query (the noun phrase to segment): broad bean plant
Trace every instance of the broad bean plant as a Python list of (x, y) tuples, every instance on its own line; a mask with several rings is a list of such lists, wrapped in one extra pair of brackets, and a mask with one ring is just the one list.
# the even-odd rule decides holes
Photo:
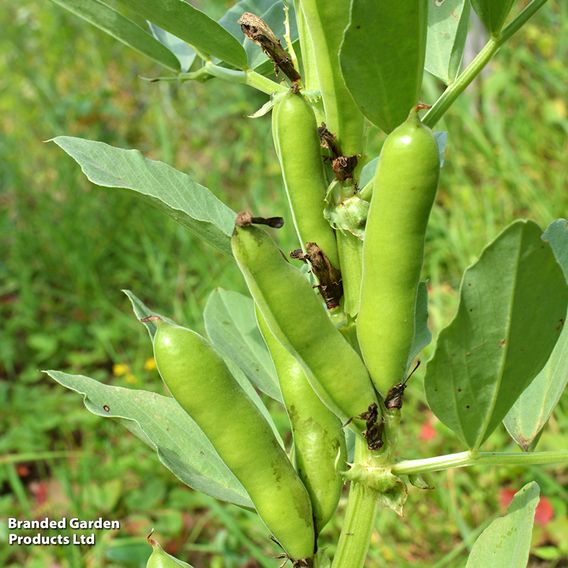
[[(543, 228), (530, 220), (518, 220), (504, 228), (463, 275), (458, 312), (439, 334), (431, 359), (423, 362), (426, 399), (432, 413), (463, 442), (462, 453), (429, 456), (408, 460), (397, 451), (407, 383), (432, 337), (428, 327), (428, 296), (422, 268), (425, 237), (442, 170), (446, 134), (432, 130), (457, 98), (510, 37), (544, 5), (546, 0), (442, 0), (242, 0), (216, 21), (184, 0), (53, 0), (163, 66), (166, 73), (154, 80), (184, 82), (214, 80), (239, 83), (268, 95), (257, 116), (272, 113), (272, 135), (294, 226), (283, 227), (282, 216), (263, 217), (250, 211), (235, 212), (187, 174), (128, 150), (63, 135), (52, 140), (79, 164), (89, 179), (99, 186), (128, 189), (181, 222), (190, 231), (236, 262), (250, 295), (216, 289), (211, 295), (204, 314), (207, 338), (158, 313), (127, 291), (137, 318), (146, 326), (153, 344), (157, 368), (172, 397), (102, 384), (84, 376), (47, 371), (59, 384), (82, 394), (90, 412), (127, 421), (131, 430), (155, 449), (161, 462), (185, 484), (216, 498), (257, 512), (274, 544), (274, 552), (295, 567), (362, 568), (377, 515), (403, 513), (409, 485), (428, 487), (424, 474), (473, 465), (523, 465), (567, 463), (568, 451), (535, 452), (539, 436), (559, 398), (568, 377), (568, 331), (563, 327), (568, 301), (568, 229), (562, 218)], [(509, 515), (489, 525), (472, 548), (467, 567), (509, 566), (513, 550), (519, 566), (526, 564), (539, 488), (533, 481), (517, 493)], [(488, 43), (465, 69), (461, 65), (472, 7), (488, 32)], [(285, 448), (266, 406), (268, 398), (285, 407), (293, 437), (292, 447)], [(502, 422), (523, 452), (486, 452), (482, 446)], [(349, 492), (339, 540), (330, 547), (321, 531), (334, 516), (343, 490)], [(436, 101), (423, 101), (422, 81), (426, 71), (448, 86)], [(152, 538), (148, 567), (189, 565), (166, 554)], [(279, 249), (277, 231), (295, 231), (299, 248), (290, 252)], [(379, 156), (370, 155), (370, 141), (385, 137)]]

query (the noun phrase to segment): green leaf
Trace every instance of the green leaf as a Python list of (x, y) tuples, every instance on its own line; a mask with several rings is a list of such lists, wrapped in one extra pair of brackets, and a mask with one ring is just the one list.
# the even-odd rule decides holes
[(190, 68), (196, 58), (196, 52), (191, 46), (184, 41), (156, 25), (151, 22), (148, 22), (151, 33), (157, 40), (174, 54), (178, 60), (182, 72), (187, 72)]
[(216, 349), (224, 358), (232, 360), (256, 387), (275, 400), (282, 402), (282, 399), (275, 370), (269, 353), (264, 343), (257, 325), (253, 302), (248, 296), (218, 288), (211, 293), (207, 302), (204, 312), (204, 320), (207, 333), (209, 338)]
[(415, 328), (413, 341), (407, 365), (407, 370), (417, 356), (431, 341), (432, 335), (428, 327), (428, 292), (426, 282), (420, 282), (417, 293), (417, 299), (415, 317)]
[(131, 190), (150, 203), (162, 209), (196, 235), (226, 254), (231, 254), (230, 239), (234, 226), (235, 213), (206, 188), (197, 183), (190, 175), (179, 171), (162, 162), (146, 159), (139, 151), (116, 148), (103, 143), (74, 137), (60, 136), (52, 140), (77, 162), (88, 179), (99, 186)]
[(428, 31), (425, 64), (425, 70), (437, 77), (446, 84), (451, 84), (458, 74), (462, 59), (467, 35), (470, 12), (470, 5), (468, 0), (446, 0), (442, 2), (438, 0), (429, 0)]
[(531, 482), (518, 491), (509, 506), (507, 514), (494, 520), (481, 534), (473, 545), (465, 568), (521, 568), (527, 566), (531, 544), (531, 538), (535, 513), (539, 500), (540, 489), (536, 482)]
[(51, 0), (55, 3), (92, 24), (126, 45), (158, 62), (164, 66), (176, 72), (180, 70), (180, 65), (174, 54), (139, 26), (106, 4), (98, 0)]
[(434, 356), (428, 365), (425, 381), (427, 399), (433, 411), (443, 423), (455, 432), (472, 448), (478, 448), (502, 420), (522, 392), (545, 364), (560, 334), (568, 300), (568, 292), (564, 277), (549, 245), (541, 240), (541, 229), (532, 221), (517, 221), (504, 230), (483, 252), (478, 262), (466, 270), (461, 284), (460, 303), (456, 317), (440, 334)]
[[(565, 324), (552, 353), (545, 366), (518, 399), (504, 419), (504, 425), (511, 436), (524, 451), (528, 451), (536, 446), (541, 431), (547, 422), (565, 389), (568, 379), (568, 325)], [(543, 234), (542, 239), (550, 244), (557, 260), (564, 272), (565, 277), (568, 281), (568, 226), (566, 220), (561, 219), (552, 223)]]
[(63, 386), (82, 395), (85, 407), (96, 416), (116, 418), (130, 431), (155, 450), (161, 462), (186, 485), (213, 497), (245, 507), (253, 508), (252, 503), (243, 487), (217, 454), (209, 441), (196, 424), (174, 399), (150, 392), (106, 385), (85, 376), (69, 374), (57, 371), (45, 371), (48, 375)]
[(482, 22), (490, 33), (494, 35), (498, 34), (501, 30), (509, 13), (511, 10), (515, 0), (471, 0), (471, 4)]
[(118, 0), (118, 3), (127, 7), (142, 17), (156, 24), (165, 30), (185, 41), (192, 46), (204, 57), (215, 57), (239, 69), (245, 69), (247, 65), (247, 57), (242, 45), (223, 27), (204, 13), (183, 0)]
[(379, 3), (362, 0), (352, 0), (350, 22), (345, 32), (340, 52), (340, 63), (347, 88), (365, 116), (373, 123), (386, 132), (390, 132), (407, 118), (409, 112), (419, 99), (425, 58), (428, 4), (426, 0), (415, 2), (401, 2), (397, 0), (384, 0)]

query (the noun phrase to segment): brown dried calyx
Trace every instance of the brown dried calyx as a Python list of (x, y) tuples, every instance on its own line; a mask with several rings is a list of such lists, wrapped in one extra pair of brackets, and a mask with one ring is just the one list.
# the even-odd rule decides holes
[(269, 217), (271, 218), (257, 217), (253, 216), (250, 211), (243, 211), (238, 213), (235, 222), (236, 226), (240, 227), (244, 227), (256, 224), (266, 225), (272, 228), (280, 229), (284, 224), (284, 219), (281, 217)]
[(292, 60), (287, 52), (282, 46), (279, 40), (263, 19), (249, 12), (244, 12), (238, 21), (244, 34), (252, 41), (261, 47), (264, 52), (273, 62), (277, 71), (279, 68), (293, 83), (297, 83), (302, 79), (299, 73), (294, 66)]
[(335, 135), (327, 129), (326, 124), (322, 123), (318, 129), (318, 133), (321, 146), (329, 150), (331, 154), (331, 161), (332, 169), (336, 178), (340, 181), (345, 181), (353, 178), (353, 174), (358, 162), (358, 155), (344, 156)]
[(325, 253), (315, 242), (310, 242), (306, 244), (306, 251), (305, 253), (300, 249), (290, 252), (290, 256), (295, 259), (301, 260), (310, 264), (313, 273), (316, 277), (319, 283), (317, 287), (326, 304), (327, 308), (331, 310), (339, 306), (343, 291), (342, 280), (340, 271), (334, 267)]

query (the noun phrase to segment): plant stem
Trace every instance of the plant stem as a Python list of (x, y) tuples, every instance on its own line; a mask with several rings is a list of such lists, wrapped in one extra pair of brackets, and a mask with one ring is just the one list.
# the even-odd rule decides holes
[[(372, 532), (374, 526), (377, 509), (377, 495), (375, 491), (358, 482), (352, 482), (350, 486), (348, 502), (344, 523), (338, 543), (338, 547), (332, 563), (332, 568), (363, 568)], [(368, 453), (366, 442), (361, 436), (357, 436), (355, 448), (355, 463), (365, 462)]]
[(400, 461), (392, 467), (392, 474), (397, 475), (405, 475), (447, 470), (447, 469), (477, 465), (550, 465), (564, 463), (568, 463), (568, 450), (563, 451), (555, 451), (524, 453), (518, 452), (482, 452), (474, 453), (469, 451), (422, 459)]
[(432, 107), (424, 116), (422, 121), (425, 125), (432, 127), (438, 122), (458, 97), (480, 73), (502, 45), (516, 33), (548, 0), (533, 0), (524, 10), (520, 12), (514, 20), (498, 35), (491, 37), (486, 44), (470, 64), (444, 92), (438, 99)]
[(247, 85), (269, 95), (279, 92), (286, 92), (289, 88), (286, 86), (275, 82), (250, 69), (242, 71), (225, 68), (209, 62), (203, 66), (207, 73), (217, 78), (233, 82)]

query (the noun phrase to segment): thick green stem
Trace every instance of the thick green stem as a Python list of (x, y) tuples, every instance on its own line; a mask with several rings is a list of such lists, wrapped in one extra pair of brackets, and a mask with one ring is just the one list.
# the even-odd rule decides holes
[(447, 470), (447, 469), (477, 465), (492, 465), (496, 466), (505, 465), (550, 465), (568, 463), (568, 451), (555, 451), (524, 453), (516, 452), (482, 452), (476, 453), (467, 451), (458, 453), (422, 459), (400, 461), (392, 466), (392, 474), (397, 475), (405, 475)]
[[(332, 568), (363, 568), (370, 541), (371, 534), (374, 526), (377, 509), (377, 492), (358, 482), (352, 482), (350, 487), (348, 503), (345, 518), (336, 553), (333, 561)], [(355, 463), (361, 463), (365, 462), (369, 453), (367, 449), (365, 440), (357, 435), (355, 450)]]
[(343, 285), (344, 298), (343, 302), (344, 310), (350, 317), (354, 317), (358, 314), (362, 273), (362, 241), (350, 233), (338, 231), (336, 234), (338, 250), (340, 261)]
[(423, 116), (423, 123), (432, 128), (442, 117), (458, 97), (481, 72), (493, 56), (506, 41), (511, 37), (545, 4), (547, 0), (533, 0), (499, 35), (491, 37), (487, 43), (470, 64), (458, 77), (455, 82), (450, 85), (439, 98), (428, 112)]

